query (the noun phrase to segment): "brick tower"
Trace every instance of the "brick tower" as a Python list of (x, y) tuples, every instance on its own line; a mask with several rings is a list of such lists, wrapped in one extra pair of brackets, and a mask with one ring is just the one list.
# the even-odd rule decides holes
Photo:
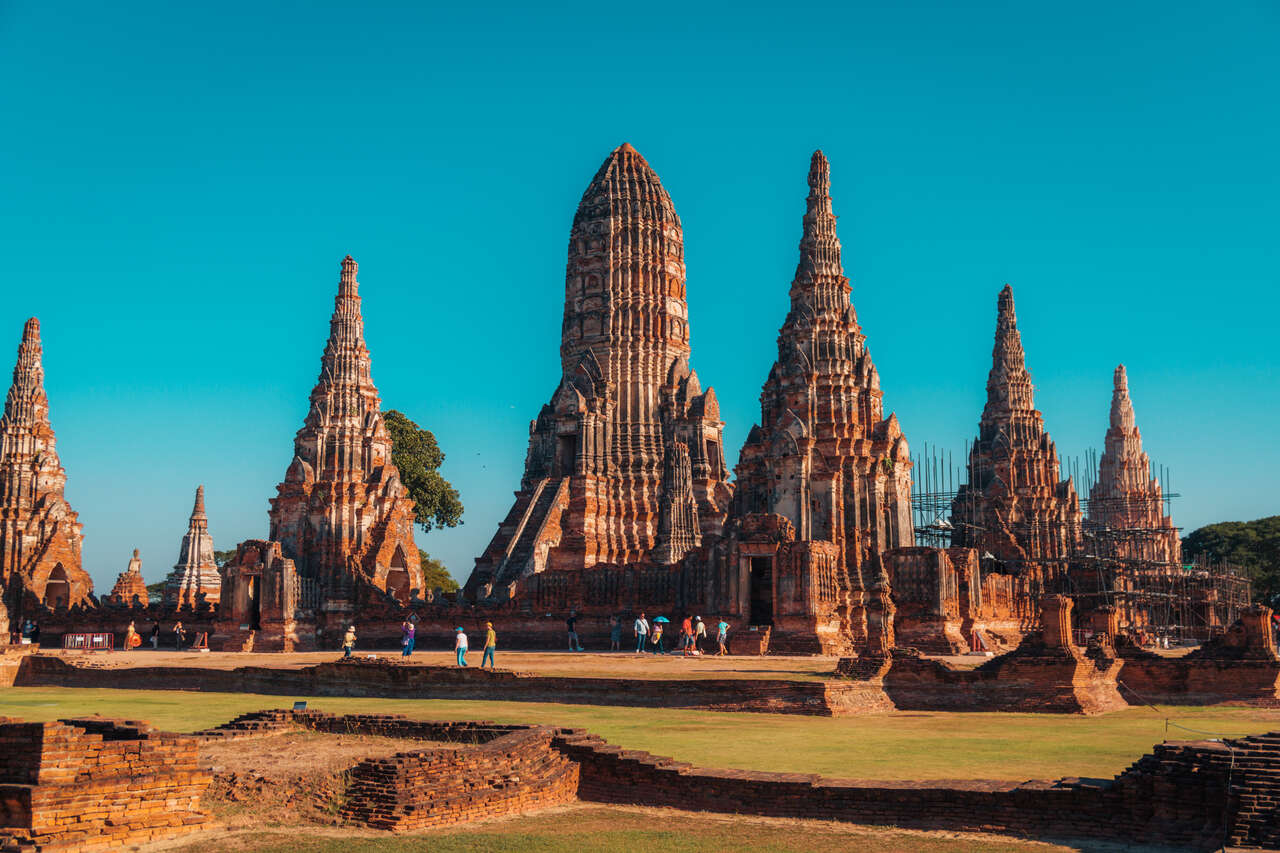
[(353, 608), (358, 580), (388, 592), (406, 604), (414, 592), (424, 590), (418, 551), (413, 538), (414, 506), (391, 458), (391, 440), (382, 416), (378, 392), (372, 380), (370, 355), (364, 340), (356, 262), (349, 255), (342, 261), (340, 283), (318, 381), (311, 394), (309, 412), (295, 438), (295, 455), (270, 509), (270, 539), (281, 543), (284, 557), (293, 561), (302, 580), (315, 585), (325, 608), (339, 613)]
[(1098, 482), (1090, 495), (1088, 521), (1100, 531), (1126, 531), (1119, 537), (1106, 537), (1112, 551), (1107, 556), (1120, 559), (1157, 561), (1171, 566), (1180, 562), (1181, 554), (1178, 532), (1169, 516), (1164, 515), (1162, 485), (1152, 476), (1150, 459), (1144, 451), (1129, 392), (1125, 367), (1121, 365), (1115, 368), (1109, 427), (1105, 439), (1105, 448), (1099, 462)]
[(204, 595), (204, 601), (210, 604), (218, 603), (220, 597), (221, 579), (214, 557), (214, 546), (209, 531), (202, 485), (197, 488), (194, 505), (189, 521), (188, 529), (182, 540), (178, 561), (166, 580), (164, 592), (164, 603), (180, 607), (195, 608), (199, 602), (199, 596)]
[[(531, 425), (525, 471), (514, 505), (476, 566), (467, 588), (472, 595), (484, 583), (505, 584), (543, 569), (580, 569), (602, 564), (631, 564), (653, 560), (663, 493), (681, 495), (688, 488), (696, 498), (698, 531), (670, 530), (669, 540), (677, 543), (720, 532), (730, 494), (722, 451), (722, 426), (713, 390), (703, 391), (689, 364), (690, 346), (681, 224), (669, 196), (653, 170), (635, 149), (626, 143), (609, 154), (583, 195), (570, 230), (561, 347), (562, 377), (551, 399)], [(686, 445), (690, 466), (664, 465), (666, 445), (675, 440)], [(688, 484), (663, 484), (664, 469), (689, 478)], [(667, 547), (663, 560), (677, 560), (684, 555)]]
[(0, 422), (0, 575), (10, 616), (16, 620), (36, 606), (65, 607), (89, 602), (93, 584), (81, 563), (82, 528), (63, 494), (67, 476), (57, 456), (44, 387), (39, 321), (33, 317), (26, 322), (11, 385)]
[(952, 506), (953, 545), (971, 547), (995, 557), (1000, 571), (1025, 576), (1041, 585), (1063, 577), (1081, 536), (1081, 512), (1073, 480), (1059, 480), (1059, 461), (1053, 441), (1045, 430), (1042, 413), (1034, 408), (1034, 391), (1017, 325), (1012, 288), (1006, 284), (998, 296), (998, 317), (992, 365), (987, 384), (988, 397), (968, 460), (968, 482), (960, 488)]
[(821, 150), (812, 154), (798, 268), (790, 288), (790, 309), (777, 337), (778, 356), (760, 392), (762, 422), (751, 430), (740, 455), (733, 506), (735, 519), (755, 514), (780, 514), (794, 526), (796, 542), (769, 558), (745, 541), (730, 566), (747, 572), (741, 595), (751, 598), (751, 623), (762, 624), (761, 611), (771, 611), (776, 648), (780, 632), (788, 630), (818, 638), (823, 651), (842, 651), (842, 641), (860, 642), (867, 638), (866, 590), (882, 581), (880, 555), (887, 549), (913, 545), (910, 505), (911, 465), (907, 443), (894, 416), (884, 417), (879, 379), (851, 301), (851, 286), (843, 271), (830, 190), (830, 165)]

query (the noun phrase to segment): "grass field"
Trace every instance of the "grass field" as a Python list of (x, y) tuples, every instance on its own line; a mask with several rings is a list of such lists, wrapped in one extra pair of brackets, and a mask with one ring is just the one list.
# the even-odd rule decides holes
[(646, 809), (594, 806), (578, 806), (541, 812), (534, 815), (486, 822), (450, 830), (436, 830), (427, 835), (361, 836), (342, 831), (253, 832), (228, 838), (193, 841), (175, 848), (186, 853), (376, 853), (390, 849), (406, 853), (544, 853), (555, 851), (637, 851), (660, 850), (664, 853), (716, 853), (720, 851), (770, 851), (774, 853), (836, 853), (855, 849), (862, 853), (897, 853), (902, 850), (923, 853), (1062, 853), (1079, 850), (1120, 850), (1120, 845), (1065, 846), (982, 835), (914, 832), (823, 822), (695, 814), (668, 809)]
[[(1166, 737), (1164, 717), (1152, 709), (1136, 708), (1096, 717), (995, 713), (899, 713), (836, 718), (678, 710), (502, 702), (313, 697), (307, 698), (313, 708), (334, 712), (396, 713), (423, 719), (473, 719), (583, 727), (619, 745), (673, 757), (703, 766), (814, 773), (837, 777), (881, 780), (981, 778), (1011, 780), (1073, 776), (1112, 777)], [(191, 731), (216, 725), (246, 711), (288, 706), (292, 699), (246, 694), (63, 688), (11, 688), (0, 691), (0, 714), (36, 721), (91, 714), (147, 720), (163, 730)], [(1280, 710), (1220, 706), (1166, 709), (1177, 723), (1205, 732), (1238, 735), (1280, 730)], [(1170, 728), (1169, 740), (1195, 739), (1206, 736)]]

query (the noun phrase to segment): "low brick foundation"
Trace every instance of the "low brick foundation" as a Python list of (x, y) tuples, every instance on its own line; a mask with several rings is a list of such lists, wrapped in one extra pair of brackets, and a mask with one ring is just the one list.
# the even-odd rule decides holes
[(200, 765), (195, 738), (156, 732), (142, 723), (94, 718), (44, 723), (27, 723), (9, 720), (0, 723), (0, 851), (69, 851), (118, 850), (127, 845), (179, 836), (207, 825), (209, 818), (200, 808), (200, 798), (212, 780), (209, 772)]
[(1065, 779), (1016, 783), (985, 781), (872, 782), (825, 778), (811, 774), (709, 769), (612, 745), (582, 730), (469, 722), (426, 722), (385, 715), (335, 715), (278, 710), (253, 713), (188, 738), (153, 732), (143, 724), (101, 720), (0, 724), (0, 851), (119, 849), (128, 844), (177, 835), (205, 823), (198, 799), (210, 779), (196, 758), (197, 743), (222, 738), (257, 737), (299, 727), (332, 734), (361, 734), (424, 741), (423, 748), (362, 761), (350, 770), (337, 813), (341, 820), (375, 828), (403, 831), (450, 825), (580, 800), (727, 813), (828, 820), (932, 830), (992, 832), (1044, 839), (1103, 839), (1208, 851), (1222, 844), (1275, 850), (1280, 840), (1280, 733), (1223, 741), (1161, 744), (1112, 780)]
[(230, 670), (195, 667), (87, 667), (56, 656), (30, 656), (18, 672), (14, 685), (239, 692), (289, 696), (364, 696), (394, 698), (497, 700), (697, 709), (724, 711), (830, 715), (893, 710), (881, 689), (840, 680), (796, 681), (781, 679), (645, 679), (537, 676), (505, 670), (405, 664), (395, 660), (356, 659), (299, 668), (241, 667)]
[(581, 766), (578, 798), (589, 801), (792, 818), (824, 819), (927, 830), (991, 832), (1043, 839), (1109, 839), (1195, 850), (1215, 850), (1225, 841), (1240, 847), (1275, 849), (1280, 842), (1280, 817), (1275, 796), (1280, 789), (1280, 733), (1224, 742), (1163, 743), (1113, 780), (1066, 779), (1017, 783), (982, 781), (910, 781), (890, 783), (832, 779), (809, 774), (706, 769), (642, 752), (621, 749), (580, 730), (565, 730), (553, 744)]

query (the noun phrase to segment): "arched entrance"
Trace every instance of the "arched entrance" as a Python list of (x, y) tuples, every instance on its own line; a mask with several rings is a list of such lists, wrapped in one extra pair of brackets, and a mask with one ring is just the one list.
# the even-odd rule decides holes
[(60, 563), (51, 571), (45, 586), (43, 601), (45, 605), (53, 609), (68, 606), (70, 599), (70, 584), (66, 571)]
[(407, 561), (401, 546), (397, 546), (386, 576), (386, 590), (399, 601), (403, 603), (408, 603), (410, 599), (410, 578), (407, 569)]

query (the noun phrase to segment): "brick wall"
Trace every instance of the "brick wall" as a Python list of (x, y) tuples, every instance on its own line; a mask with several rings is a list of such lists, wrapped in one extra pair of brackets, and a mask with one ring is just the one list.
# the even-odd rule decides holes
[(209, 818), (200, 808), (200, 799), (212, 778), (200, 764), (195, 738), (154, 732), (143, 723), (97, 719), (43, 723), (0, 722), (0, 843), (66, 850), (120, 849), (125, 845), (179, 836), (205, 825)]

